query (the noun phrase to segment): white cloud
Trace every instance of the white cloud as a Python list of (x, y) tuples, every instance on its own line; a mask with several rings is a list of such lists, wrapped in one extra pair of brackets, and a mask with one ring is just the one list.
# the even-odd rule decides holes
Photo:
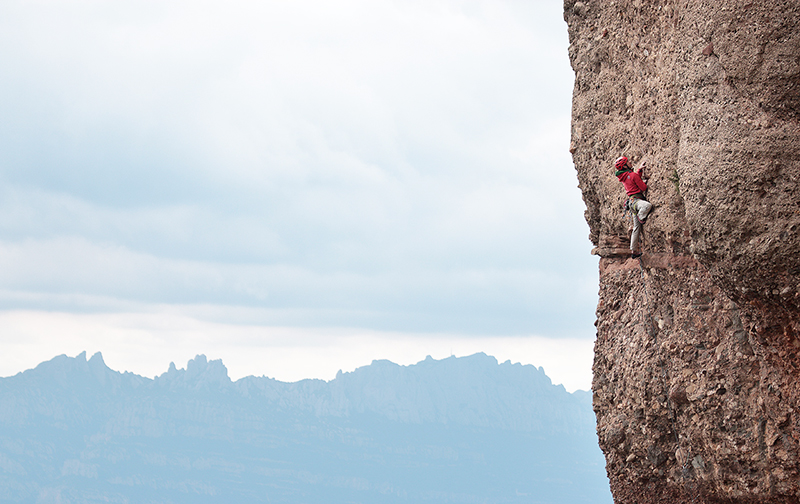
[(567, 39), (559, 1), (296, 1), (27, 1), (11, 0), (0, 5), (0, 62), (5, 70), (0, 83), (0, 188), (0, 291), (7, 304), (18, 308), (103, 311), (142, 304), (215, 305), (263, 310), (259, 324), (358, 327), (375, 330), (591, 337), (597, 262), (590, 257), (582, 206), (567, 148), (572, 77), (567, 60)]
[[(99, 300), (94, 309), (105, 311), (110, 306), (124, 306), (128, 303), (209, 304), (238, 305), (269, 310), (262, 323), (307, 326), (345, 325), (386, 330), (423, 331), (458, 331), (489, 334), (514, 334), (538, 332), (555, 336), (590, 336), (591, 313), (578, 313), (578, 307), (593, 302), (596, 278), (576, 276), (570, 285), (563, 286), (563, 275), (547, 270), (482, 267), (478, 268), (457, 264), (404, 266), (394, 270), (386, 267), (375, 270), (323, 270), (291, 264), (226, 263), (172, 259), (132, 251), (115, 244), (98, 244), (79, 238), (68, 237), (44, 240), (25, 240), (11, 244), (0, 243), (0, 265), (0, 284), (4, 286), (5, 306), (51, 309), (92, 309), (91, 299)], [(70, 294), (80, 301), (70, 302)]]

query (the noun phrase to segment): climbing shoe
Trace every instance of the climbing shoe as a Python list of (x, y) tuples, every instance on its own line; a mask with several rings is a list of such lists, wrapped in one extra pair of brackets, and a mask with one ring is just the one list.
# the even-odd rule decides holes
[(642, 256), (642, 252), (632, 252), (631, 257), (634, 259), (636, 259)]

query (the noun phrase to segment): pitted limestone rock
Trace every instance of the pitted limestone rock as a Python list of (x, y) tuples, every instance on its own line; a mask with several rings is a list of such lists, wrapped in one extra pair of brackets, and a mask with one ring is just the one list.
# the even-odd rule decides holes
[[(615, 500), (620, 503), (800, 503), (800, 207), (800, 1), (716, 1), (566, 0), (564, 6), (570, 37), (569, 55), (575, 74), (571, 147), (596, 253), (600, 256), (600, 290), (593, 392), (599, 435)], [(625, 196), (610, 163), (621, 154), (649, 164), (649, 199), (657, 208), (645, 226), (644, 256), (640, 263), (621, 254), (630, 225), (619, 213)]]

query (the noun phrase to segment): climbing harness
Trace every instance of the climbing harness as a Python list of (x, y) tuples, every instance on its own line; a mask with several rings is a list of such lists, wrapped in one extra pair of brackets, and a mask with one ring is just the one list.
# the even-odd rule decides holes
[(622, 207), (623, 214), (623, 218), (627, 218), (628, 213), (629, 214), (634, 215), (634, 211), (632, 207), (631, 200), (630, 198), (627, 198), (623, 204)]

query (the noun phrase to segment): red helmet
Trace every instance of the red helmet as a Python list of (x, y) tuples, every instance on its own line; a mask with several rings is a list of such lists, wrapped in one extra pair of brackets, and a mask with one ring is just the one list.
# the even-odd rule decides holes
[(615, 169), (619, 170), (623, 168), (627, 165), (629, 159), (625, 156), (620, 156), (622, 157), (617, 158), (614, 163)]

